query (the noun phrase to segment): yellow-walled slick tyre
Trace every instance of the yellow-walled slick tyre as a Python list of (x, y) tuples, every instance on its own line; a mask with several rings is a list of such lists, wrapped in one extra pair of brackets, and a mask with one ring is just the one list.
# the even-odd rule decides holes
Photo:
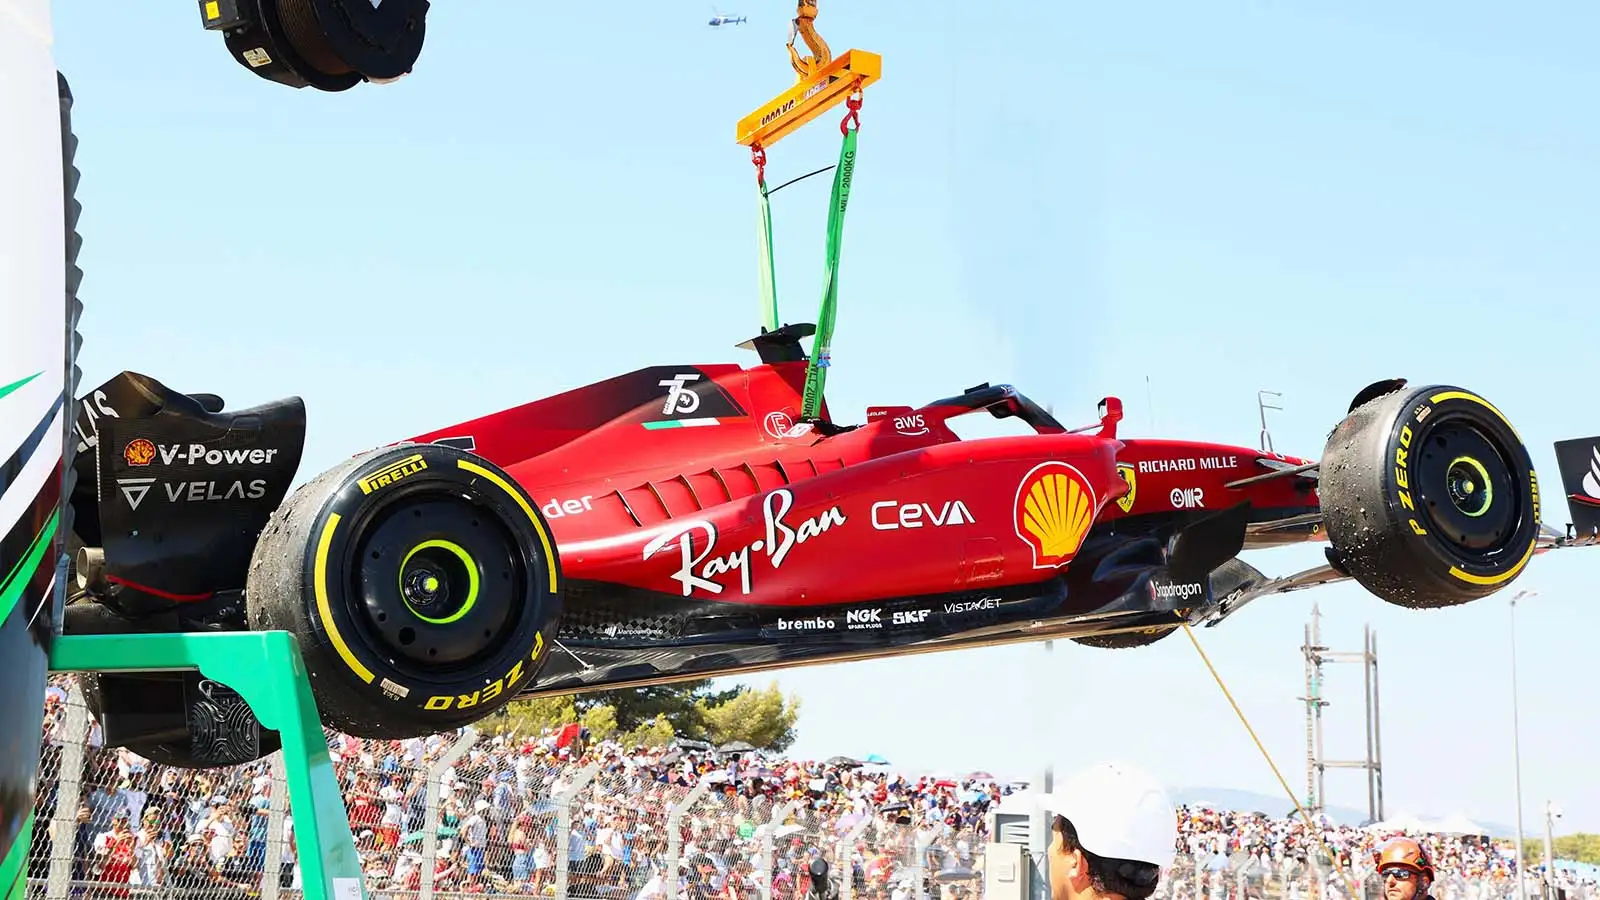
[(298, 637), (324, 723), (361, 738), (398, 739), (436, 733), (472, 723), (502, 707), (533, 679), (549, 654), (560, 613), (562, 575), (550, 531), (533, 501), (505, 472), (469, 452), (438, 444), (406, 444), (367, 452), (333, 468), (294, 492), (271, 518), (254, 549), (246, 586), (247, 617), (252, 630), (288, 630)]
[(1069, 639), (1075, 643), (1085, 646), (1101, 649), (1132, 649), (1150, 645), (1170, 635), (1176, 628), (1154, 628), (1136, 631), (1079, 636)]
[(1321, 463), (1319, 493), (1333, 563), (1380, 599), (1407, 608), (1438, 608), (1466, 603), (1505, 588), (1520, 575), (1533, 554), (1540, 527), (1539, 489), (1530, 455), (1508, 419), (1484, 397), (1450, 385), (1396, 389), (1360, 403), (1330, 434)]

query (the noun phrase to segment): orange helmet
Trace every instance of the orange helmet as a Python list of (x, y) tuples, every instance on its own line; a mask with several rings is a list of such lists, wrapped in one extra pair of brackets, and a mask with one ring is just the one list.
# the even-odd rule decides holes
[(1419, 842), (1409, 838), (1398, 837), (1384, 843), (1375, 855), (1379, 871), (1392, 866), (1396, 866), (1409, 869), (1422, 875), (1430, 881), (1434, 881), (1434, 871), (1426, 851)]

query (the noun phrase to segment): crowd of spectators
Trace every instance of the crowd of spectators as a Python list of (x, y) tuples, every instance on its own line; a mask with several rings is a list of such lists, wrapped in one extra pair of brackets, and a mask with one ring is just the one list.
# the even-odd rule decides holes
[[(1322, 856), (1331, 851), (1345, 868), (1370, 867), (1375, 850), (1391, 833), (1380, 829), (1360, 828), (1323, 821), (1315, 830), (1308, 827), (1304, 817), (1273, 817), (1264, 814), (1185, 807), (1180, 812), (1180, 851), (1194, 859), (1213, 860), (1221, 856), (1235, 862), (1248, 862), (1264, 866)], [(1481, 836), (1436, 834), (1420, 836), (1438, 869), (1473, 880), (1505, 881), (1515, 877), (1515, 853)]]
[[(1241, 896), (1247, 900), (1266, 896), (1265, 883), (1276, 878), (1288, 900), (1301, 899), (1312, 884), (1320, 885), (1336, 896), (1348, 896), (1347, 884), (1364, 885), (1368, 897), (1382, 897), (1373, 874), (1375, 850), (1386, 840), (1402, 832), (1420, 840), (1429, 854), (1438, 875), (1431, 892), (1437, 900), (1516, 900), (1518, 871), (1514, 842), (1469, 833), (1403, 832), (1379, 826), (1354, 827), (1321, 819), (1311, 828), (1305, 816), (1271, 816), (1263, 813), (1212, 809), (1208, 807), (1180, 807), (1178, 848), (1182, 862), (1167, 880), (1163, 900), (1180, 900), (1194, 896), (1192, 884), (1218, 881), (1245, 885)], [(1558, 867), (1548, 878), (1556, 896), (1572, 900), (1600, 897), (1600, 885), (1594, 877)], [(1544, 875), (1536, 865), (1525, 871), (1529, 898), (1539, 898)]]
[[(569, 727), (536, 735), (483, 737), (443, 773), (439, 786), (440, 811), (432, 857), (436, 892), (553, 897), (561, 847), (557, 798), (570, 797), (571, 827), (567, 835), (568, 896), (663, 900), (747, 900), (761, 896), (757, 877), (767, 845), (775, 900), (802, 900), (810, 893), (814, 859), (826, 860), (834, 886), (849, 877), (855, 896), (867, 900), (912, 900), (921, 878), (936, 874), (940, 900), (967, 900), (981, 894), (987, 811), (1016, 787), (982, 772), (946, 776), (910, 775), (856, 760), (799, 761), (686, 744), (628, 749)], [(255, 895), (263, 884), (274, 783), (265, 760), (225, 770), (194, 771), (159, 766), (123, 748), (104, 748), (91, 730), (70, 857), (72, 880), (97, 883), (96, 896), (124, 897), (141, 888), (189, 889), (220, 897)], [(457, 740), (455, 733), (395, 742), (363, 741), (330, 732), (329, 747), (371, 893), (393, 897), (421, 889), (429, 770)], [(1168, 898), (1188, 897), (1184, 884), (1210, 872), (1267, 879), (1299, 870), (1336, 887), (1340, 868), (1363, 878), (1382, 833), (1327, 822), (1312, 830), (1301, 818), (1180, 806), (1179, 853)], [(1443, 882), (1471, 887), (1464, 900), (1489, 900), (1514, 894), (1515, 854), (1485, 837), (1429, 835), (1426, 840)], [(48, 698), (36, 815), (42, 824), (55, 815), (65, 693), (57, 682)], [(284, 818), (279, 885), (298, 888), (299, 870), (292, 814)], [(669, 815), (702, 781), (708, 785), (679, 821), (677, 873), (669, 872)], [(49, 828), (35, 828), (29, 876), (46, 879), (53, 851)], [(1328, 866), (1324, 845), (1340, 860)]]

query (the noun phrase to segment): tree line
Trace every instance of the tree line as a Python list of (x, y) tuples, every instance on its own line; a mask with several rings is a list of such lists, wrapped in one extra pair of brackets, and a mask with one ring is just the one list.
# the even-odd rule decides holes
[(785, 696), (774, 681), (764, 689), (743, 685), (715, 691), (710, 678), (682, 683), (531, 699), (510, 703), (477, 726), (499, 734), (535, 735), (576, 722), (588, 731), (590, 741), (616, 739), (627, 748), (664, 746), (676, 739), (703, 741), (718, 746), (741, 741), (758, 750), (777, 753), (785, 750), (795, 741), (800, 702), (798, 696)]

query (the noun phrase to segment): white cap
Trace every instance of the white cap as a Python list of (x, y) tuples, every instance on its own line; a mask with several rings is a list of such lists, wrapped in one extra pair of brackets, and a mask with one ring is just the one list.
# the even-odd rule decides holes
[(1100, 857), (1151, 863), (1164, 868), (1170, 867), (1176, 855), (1177, 823), (1176, 810), (1165, 790), (1152, 776), (1135, 766), (1121, 762), (1102, 762), (1080, 771), (1055, 785), (1053, 791), (1039, 796), (1037, 802), (1045, 811), (1067, 818), (1073, 825), (1082, 848)]

